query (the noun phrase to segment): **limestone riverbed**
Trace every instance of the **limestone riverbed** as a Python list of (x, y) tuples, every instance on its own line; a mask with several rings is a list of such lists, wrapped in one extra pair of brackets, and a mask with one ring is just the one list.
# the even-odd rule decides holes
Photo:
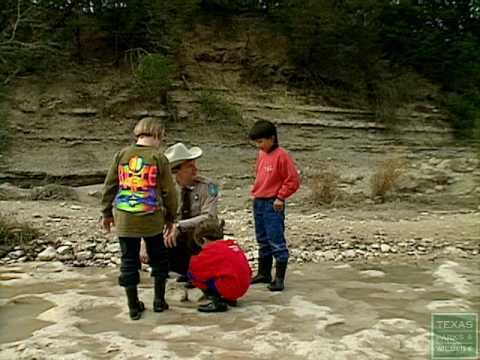
[(0, 359), (223, 359), (355, 359), (382, 360), (425, 359), (429, 357), (430, 323), (432, 313), (457, 312), (479, 313), (480, 305), (480, 270), (477, 262), (470, 260), (454, 261), (444, 260), (419, 265), (388, 262), (371, 265), (354, 262), (348, 264), (320, 263), (298, 264), (291, 266), (285, 292), (272, 294), (261, 285), (254, 285), (236, 307), (220, 314), (201, 314), (196, 311), (200, 295), (198, 290), (190, 290), (188, 302), (181, 301), (185, 291), (173, 279), (169, 281), (167, 297), (171, 309), (161, 314), (151, 311), (153, 291), (149, 272), (142, 272), (140, 295), (148, 308), (139, 322), (129, 320), (125, 298), (122, 289), (116, 284), (117, 268), (73, 268), (58, 262), (34, 262), (0, 267)]

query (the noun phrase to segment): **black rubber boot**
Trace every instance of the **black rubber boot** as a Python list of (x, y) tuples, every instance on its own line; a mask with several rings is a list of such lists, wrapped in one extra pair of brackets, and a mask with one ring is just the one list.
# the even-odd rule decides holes
[(272, 264), (273, 260), (272, 256), (268, 256), (270, 257), (262, 257), (258, 259), (258, 271), (257, 275), (254, 276), (251, 281), (251, 284), (262, 283), (271, 283), (272, 279), (271, 273), (272, 269)]
[(286, 271), (287, 266), (287, 262), (276, 262), (276, 272), (274, 281), (269, 285), (268, 284), (268, 289), (271, 291), (282, 291), (284, 288), (284, 282)]
[(211, 296), (210, 298), (211, 302), (201, 305), (198, 306), (198, 311), (201, 312), (211, 313), (214, 312), (224, 312), (228, 310), (228, 306), (227, 305), (222, 299), (216, 296), (215, 297)]
[(237, 300), (228, 300), (223, 298), (223, 301), (229, 306), (233, 307), (237, 307), (238, 304)]
[(143, 303), (138, 299), (138, 295), (137, 288), (136, 286), (132, 287), (126, 287), (125, 289), (128, 301), (129, 313), (131, 319), (134, 320), (138, 320), (141, 318), (141, 314), (145, 309), (145, 307)]
[(163, 311), (168, 309), (170, 307), (169, 306), (165, 299), (165, 295), (166, 279), (164, 278), (155, 277), (154, 280), (154, 295), (153, 308), (154, 312), (163, 312)]

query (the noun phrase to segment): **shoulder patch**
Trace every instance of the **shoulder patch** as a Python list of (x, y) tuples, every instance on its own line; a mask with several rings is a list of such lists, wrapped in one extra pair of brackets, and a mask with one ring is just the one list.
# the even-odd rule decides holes
[(208, 192), (209, 196), (217, 196), (219, 191), (218, 187), (217, 185), (213, 183), (209, 183), (208, 186)]

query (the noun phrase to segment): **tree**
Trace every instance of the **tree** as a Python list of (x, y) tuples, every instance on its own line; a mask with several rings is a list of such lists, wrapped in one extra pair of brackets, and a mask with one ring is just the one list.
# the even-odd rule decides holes
[(383, 28), (382, 43), (387, 54), (395, 62), (413, 67), (418, 71), (441, 85), (446, 92), (451, 93), (447, 98), (447, 105), (454, 116), (454, 126), (462, 132), (472, 134), (476, 132), (475, 128), (480, 129), (480, 1), (476, 0), (442, 1), (424, 0), (418, 1), (402, 2), (385, 7), (382, 17)]
[(58, 44), (50, 34), (51, 30), (48, 11), (29, 2), (18, 0), (7, 0), (0, 6), (0, 24), (4, 24), (0, 34), (0, 74), (4, 84), (8, 83), (14, 76), (20, 73), (42, 69), (49, 64), (50, 66), (56, 63), (55, 59), (61, 59), (63, 55)]

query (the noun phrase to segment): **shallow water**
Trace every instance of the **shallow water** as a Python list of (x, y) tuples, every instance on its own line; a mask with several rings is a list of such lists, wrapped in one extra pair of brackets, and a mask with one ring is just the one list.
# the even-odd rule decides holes
[(261, 285), (254, 285), (236, 307), (225, 313), (215, 314), (203, 314), (196, 312), (200, 291), (190, 290), (190, 302), (182, 302), (183, 291), (175, 281), (169, 281), (167, 298), (171, 309), (163, 313), (151, 312), (152, 286), (148, 273), (142, 273), (140, 295), (148, 307), (140, 321), (129, 321), (124, 293), (116, 283), (117, 269), (69, 268), (57, 263), (49, 264), (33, 263), (20, 266), (0, 268), (0, 359), (260, 359), (399, 359), (428, 359), (431, 313), (436, 312), (480, 312), (480, 270), (476, 262), (458, 262), (447, 261), (419, 266), (396, 264), (377, 266), (359, 265), (312, 264), (290, 267), (288, 275), (286, 292), (272, 294)]

